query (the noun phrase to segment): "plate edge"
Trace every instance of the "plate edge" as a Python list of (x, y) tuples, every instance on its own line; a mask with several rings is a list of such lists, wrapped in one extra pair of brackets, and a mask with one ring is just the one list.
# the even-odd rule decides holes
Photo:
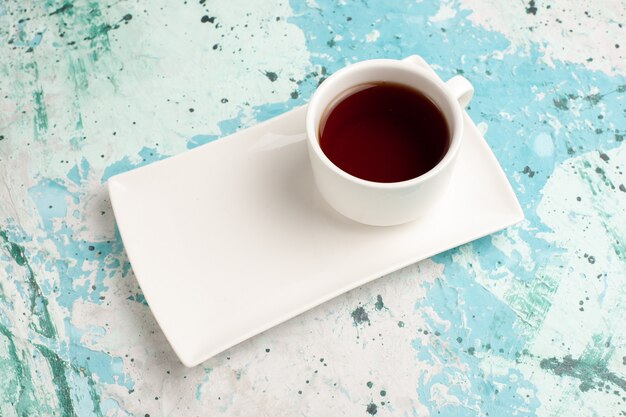
[(383, 269), (382, 272), (372, 275), (343, 287), (315, 300), (301, 308), (296, 309), (278, 319), (260, 327), (254, 331), (247, 333), (243, 336), (235, 339), (235, 342), (226, 343), (217, 348), (213, 349), (208, 354), (198, 355), (200, 359), (191, 359), (183, 361), (181, 356), (178, 357), (185, 366), (190, 367), (196, 366), (215, 356), (224, 351), (296, 317), (324, 303), (356, 288), (367, 284), (401, 269), (457, 247), (505, 229), (520, 222), (524, 218), (516, 213), (511, 219), (502, 223), (488, 231), (453, 244), (453, 246), (441, 251), (434, 251), (423, 257), (402, 262), (391, 267)]
[(158, 316), (150, 306), (150, 301), (152, 297), (149, 291), (146, 290), (142, 284), (142, 273), (137, 271), (136, 264), (133, 260), (132, 250), (129, 248), (133, 245), (128, 245), (123, 229), (127, 229), (121, 224), (125, 221), (120, 222), (119, 209), (118, 199), (119, 187), (121, 187), (120, 181), (124, 180), (119, 178), (126, 173), (122, 173), (113, 176), (108, 179), (106, 185), (115, 219), (115, 223), (121, 238), (123, 246), (129, 261), (134, 276), (142, 291), (148, 305), (151, 314), (154, 318), (162, 333), (165, 337), (171, 348), (180, 361), (187, 367), (192, 367), (196, 365), (185, 355), (180, 352), (176, 345), (164, 329)]

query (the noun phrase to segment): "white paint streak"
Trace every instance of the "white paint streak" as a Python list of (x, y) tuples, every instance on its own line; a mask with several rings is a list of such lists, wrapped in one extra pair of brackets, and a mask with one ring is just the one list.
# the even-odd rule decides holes
[(617, 24), (626, 21), (626, 8), (622, 2), (614, 1), (612, 7), (605, 3), (574, 2), (563, 0), (546, 3), (535, 1), (537, 9), (536, 14), (526, 13), (528, 2), (504, 2), (497, 0), (460, 0), (461, 7), (471, 11), (469, 18), (473, 23), (489, 30), (500, 32), (510, 40), (513, 46), (527, 52), (532, 44), (536, 45), (542, 55), (544, 63), (553, 66), (555, 60), (583, 65), (590, 70), (601, 71), (610, 75), (626, 75), (626, 47), (624, 40), (626, 36), (626, 26)]
[(488, 124), (485, 122), (480, 121), (476, 126), (481, 135), (483, 135), (483, 136), (487, 133), (488, 129)]
[(374, 29), (372, 31), (367, 34), (366, 33), (365, 40), (369, 43), (374, 42), (380, 37), (380, 33), (378, 30)]
[(543, 132), (537, 135), (534, 139), (533, 146), (533, 150), (538, 156), (543, 157), (549, 157), (553, 155), (554, 151), (554, 146), (552, 138), (550, 134)]
[(430, 391), (430, 399), (436, 406), (440, 408), (446, 406), (457, 406), (461, 404), (457, 397), (449, 393), (449, 388), (441, 383), (436, 383), (431, 386)]
[(456, 17), (456, 9), (452, 7), (451, 1), (442, 1), (439, 8), (435, 15), (429, 17), (429, 21), (435, 23), (444, 21)]
[[(623, 302), (626, 291), (626, 224), (623, 220), (626, 216), (626, 193), (618, 189), (620, 184), (626, 184), (626, 144), (606, 153), (610, 160), (605, 161), (594, 151), (565, 161), (557, 167), (542, 191), (542, 198), (536, 213), (550, 231), (541, 235), (545, 239), (565, 252), (554, 265), (563, 264), (552, 269), (553, 277), (561, 283), (551, 302), (551, 307), (528, 350), (538, 358), (563, 357), (570, 354), (574, 358), (580, 357), (597, 335), (611, 335), (610, 346), (601, 346), (608, 352), (615, 349), (609, 360), (608, 371), (619, 373), (623, 367), (622, 358), (626, 356), (626, 330), (621, 320), (626, 314), (626, 307)], [(619, 407), (619, 396), (608, 396), (600, 390), (580, 391), (580, 379), (558, 376), (545, 372), (537, 372), (537, 364), (527, 358), (528, 365), (515, 366), (536, 385), (540, 403), (539, 416), (552, 416), (557, 414), (596, 415), (608, 414)], [(597, 167), (602, 169), (606, 177), (595, 171)], [(560, 397), (559, 403), (548, 400)], [(612, 390), (620, 388), (609, 385)]]

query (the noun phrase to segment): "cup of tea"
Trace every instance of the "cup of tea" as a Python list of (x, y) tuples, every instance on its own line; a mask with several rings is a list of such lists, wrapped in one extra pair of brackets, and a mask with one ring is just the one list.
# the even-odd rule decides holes
[(456, 76), (444, 83), (430, 70), (418, 55), (403, 60), (379, 59), (364, 61), (350, 65), (336, 72), (322, 83), (310, 99), (306, 117), (307, 145), (315, 182), (323, 198), (338, 212), (351, 219), (368, 225), (389, 226), (413, 221), (423, 216), (433, 207), (447, 188), (463, 137), (463, 109), (471, 99), (474, 87), (463, 76)]

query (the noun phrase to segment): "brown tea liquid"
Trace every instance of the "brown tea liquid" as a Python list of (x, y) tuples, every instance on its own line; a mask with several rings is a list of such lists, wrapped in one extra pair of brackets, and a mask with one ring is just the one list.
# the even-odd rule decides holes
[(394, 83), (380, 82), (360, 85), (346, 92), (344, 96), (329, 106), (322, 118), (319, 130), (320, 145), (323, 152), (337, 167), (354, 176), (369, 181), (385, 183), (399, 182), (415, 178), (427, 172), (437, 165), (445, 155), (450, 145), (450, 132), (443, 113), (432, 100), (423, 94), (409, 87)]

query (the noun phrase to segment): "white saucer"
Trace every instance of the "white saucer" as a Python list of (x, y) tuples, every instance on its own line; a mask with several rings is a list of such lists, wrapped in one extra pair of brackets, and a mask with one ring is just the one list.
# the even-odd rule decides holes
[(193, 366), (238, 343), (347, 291), (407, 265), (499, 230), (523, 220), (522, 210), (499, 164), (469, 117), (465, 114), (465, 137), (449, 189), (439, 205), (425, 218), (409, 224), (391, 227), (375, 227), (358, 224), (334, 212), (319, 196), (313, 182), (304, 139), (306, 107), (301, 107), (266, 122), (174, 157), (113, 177), (109, 181), (110, 195), (121, 236), (136, 276), (153, 313), (174, 350), (185, 365)]

